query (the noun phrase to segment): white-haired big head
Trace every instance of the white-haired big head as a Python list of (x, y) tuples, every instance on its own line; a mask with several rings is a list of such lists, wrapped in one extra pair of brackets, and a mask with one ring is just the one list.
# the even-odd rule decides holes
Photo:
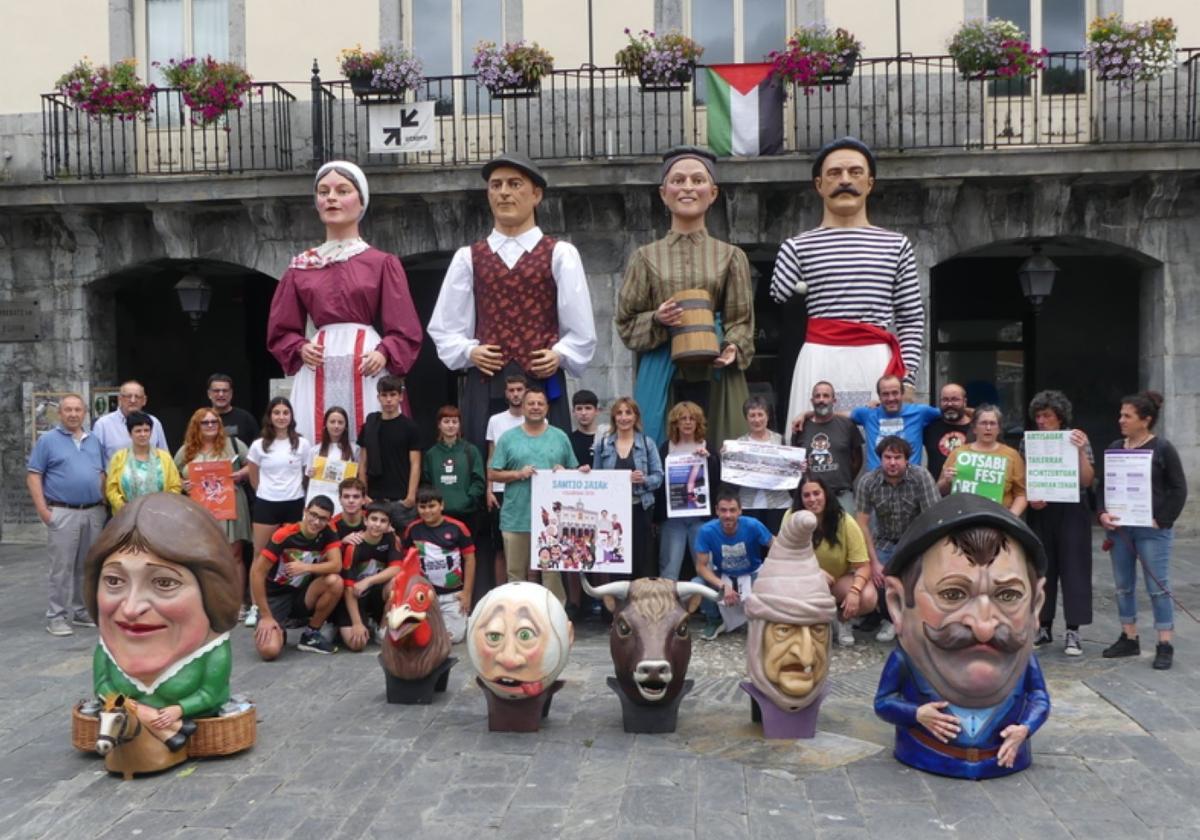
[(539, 695), (552, 684), (565, 667), (573, 640), (573, 628), (562, 605), (548, 589), (536, 583), (520, 581), (507, 583), (488, 592), (475, 607), (468, 621), (467, 644), (469, 657), (484, 685), (497, 696), (509, 699), (520, 699)]

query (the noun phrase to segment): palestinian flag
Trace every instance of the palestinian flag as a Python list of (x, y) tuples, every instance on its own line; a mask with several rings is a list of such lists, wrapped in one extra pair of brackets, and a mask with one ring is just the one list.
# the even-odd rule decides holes
[(710, 65), (706, 68), (708, 83), (707, 110), (707, 138), (710, 149), (719, 156), (737, 155), (748, 156), (780, 154), (783, 146), (783, 104), (785, 95), (784, 86), (772, 76), (772, 63)]

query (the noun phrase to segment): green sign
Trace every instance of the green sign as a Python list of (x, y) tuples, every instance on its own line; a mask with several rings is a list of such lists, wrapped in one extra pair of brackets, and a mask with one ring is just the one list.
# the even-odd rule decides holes
[(1004, 492), (1007, 459), (1004, 455), (973, 451), (965, 448), (960, 448), (954, 453), (955, 463), (955, 477), (952, 484), (952, 492), (974, 493), (1002, 504)]

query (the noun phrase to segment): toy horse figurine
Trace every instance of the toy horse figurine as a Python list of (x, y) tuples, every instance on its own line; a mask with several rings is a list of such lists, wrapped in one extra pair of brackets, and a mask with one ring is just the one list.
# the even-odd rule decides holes
[(131, 780), (135, 774), (158, 772), (179, 764), (187, 760), (189, 756), (186, 745), (173, 752), (138, 719), (136, 701), (120, 694), (106, 696), (99, 717), (99, 734), (95, 743), (95, 751), (105, 758), (106, 769), (110, 772), (123, 774), (124, 780)]
[(380, 663), (387, 675), (388, 703), (430, 703), (434, 691), (445, 691), (450, 667), (457, 661), (450, 657), (451, 642), (433, 586), (421, 573), (419, 556), (414, 548), (405, 557), (403, 571), (393, 580), (391, 596), (384, 614), (385, 634), (381, 642)]

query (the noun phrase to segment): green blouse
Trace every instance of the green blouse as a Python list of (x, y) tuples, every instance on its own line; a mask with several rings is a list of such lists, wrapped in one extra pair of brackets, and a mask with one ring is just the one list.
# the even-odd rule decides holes
[(230, 695), (229, 684), (232, 662), (229, 634), (225, 633), (173, 665), (151, 686), (147, 686), (122, 671), (102, 642), (96, 646), (93, 661), (94, 692), (101, 698), (109, 694), (120, 693), (156, 708), (179, 705), (185, 718), (214, 716), (228, 700)]

